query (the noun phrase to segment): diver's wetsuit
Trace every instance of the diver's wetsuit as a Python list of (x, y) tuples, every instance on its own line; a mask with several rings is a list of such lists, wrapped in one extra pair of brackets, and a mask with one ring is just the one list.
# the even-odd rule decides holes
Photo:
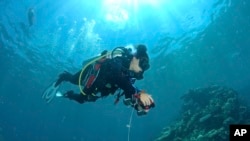
[[(99, 97), (94, 95), (94, 96), (91, 94), (97, 94), (98, 92), (102, 93), (100, 97), (108, 96), (109, 94), (113, 94), (119, 88), (120, 88), (124, 91), (125, 97), (126, 98), (132, 98), (132, 95), (136, 93), (136, 89), (131, 81), (132, 77), (131, 72), (127, 69), (129, 65), (128, 64), (124, 65), (124, 61), (121, 57), (117, 57), (113, 59), (107, 59), (103, 62), (101, 64), (100, 70), (99, 74), (93, 84), (88, 88), (85, 87), (83, 90), (86, 95), (80, 94), (76, 94), (72, 91), (68, 91), (64, 96), (68, 98), (76, 101), (80, 103), (83, 103), (87, 101), (92, 102), (96, 101)], [(56, 86), (60, 84), (63, 81), (68, 81), (74, 84), (78, 85), (79, 77), (81, 71), (80, 71), (73, 75), (67, 72), (61, 75), (57, 81)], [(83, 72), (82, 79), (84, 79), (88, 71), (91, 67), (91, 65), (86, 68), (87, 69)], [(141, 76), (142, 78), (142, 73)]]

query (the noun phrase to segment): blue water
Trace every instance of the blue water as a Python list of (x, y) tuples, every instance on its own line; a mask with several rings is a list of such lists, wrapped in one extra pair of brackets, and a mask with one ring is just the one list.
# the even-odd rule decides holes
[[(133, 116), (129, 140), (152, 141), (157, 137), (165, 126), (175, 118), (178, 114), (181, 103), (179, 97), (189, 89), (215, 84), (231, 87), (241, 93), (243, 97), (249, 97), (250, 64), (249, 57), (250, 51), (249, 47), (250, 41), (249, 35), (250, 31), (250, 17), (248, 8), (250, 4), (247, 0), (193, 0), (189, 1), (181, 0), (96, 0), (86, 2), (82, 0), (60, 1), (42, 0), (22, 0), (18, 1), (8, 0), (0, 0), (0, 7), (1, 11), (0, 18), (0, 119), (0, 141), (51, 141), (55, 140), (66, 141), (128, 141), (128, 126), (131, 109), (126, 107), (120, 102), (117, 106), (113, 106), (114, 96), (96, 102), (82, 105), (63, 99), (57, 99), (48, 104), (41, 98), (43, 91), (50, 83), (56, 79), (58, 74), (64, 70), (75, 72), (81, 68), (82, 61), (98, 54), (105, 49), (110, 50), (117, 46), (124, 46), (130, 44), (144, 43), (148, 46), (151, 64), (151, 68), (146, 73), (143, 81), (139, 81), (135, 84), (152, 94), (156, 104), (156, 108), (152, 109), (147, 116), (141, 117)], [(33, 25), (29, 26), (27, 14), (29, 8), (33, 8), (35, 16)], [(65, 84), (65, 88), (72, 88), (78, 91), (77, 87)]]

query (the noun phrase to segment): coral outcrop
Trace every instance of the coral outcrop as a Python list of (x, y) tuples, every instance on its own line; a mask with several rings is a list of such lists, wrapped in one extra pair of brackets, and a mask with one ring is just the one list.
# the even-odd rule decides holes
[(181, 98), (183, 99), (183, 103), (180, 116), (173, 124), (165, 128), (160, 136), (154, 141), (224, 141), (222, 140), (229, 141), (229, 124), (250, 124), (250, 114), (249, 107), (242, 102), (239, 98), (238, 94), (235, 90), (225, 87), (215, 85), (204, 88), (199, 88), (190, 90), (185, 94)]

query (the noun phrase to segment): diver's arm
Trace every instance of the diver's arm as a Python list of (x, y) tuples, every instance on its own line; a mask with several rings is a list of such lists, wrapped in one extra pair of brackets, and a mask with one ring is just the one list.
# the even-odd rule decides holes
[(128, 98), (132, 99), (132, 97), (135, 93), (136, 95), (137, 90), (136, 89), (133, 85), (133, 82), (127, 77), (129, 76), (126, 76), (120, 72), (120, 74), (115, 75), (115, 81), (117, 82), (115, 82), (118, 86), (120, 88), (124, 91), (125, 97), (127, 100)]
[(127, 99), (128, 98), (132, 98), (132, 94), (133, 96), (136, 92), (136, 88), (133, 85), (132, 79), (129, 78), (128, 73), (127, 75), (125, 71), (124, 73), (124, 69), (122, 65), (122, 61), (121, 59), (117, 57), (112, 60), (108, 66), (110, 69), (111, 67), (110, 73), (112, 76), (112, 78), (111, 78), (114, 83), (118, 85), (118, 87), (122, 89), (123, 90), (125, 94), (125, 98)]

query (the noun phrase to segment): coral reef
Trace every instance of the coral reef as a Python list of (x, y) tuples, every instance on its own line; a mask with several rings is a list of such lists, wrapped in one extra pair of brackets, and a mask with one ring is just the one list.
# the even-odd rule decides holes
[(250, 124), (250, 113), (248, 105), (244, 105), (239, 98), (238, 94), (235, 90), (225, 87), (214, 85), (204, 88), (199, 88), (190, 90), (185, 94), (181, 97), (184, 101), (182, 107), (180, 117), (173, 124), (168, 127), (164, 128), (162, 134), (154, 141), (218, 141), (229, 140), (229, 124)]

